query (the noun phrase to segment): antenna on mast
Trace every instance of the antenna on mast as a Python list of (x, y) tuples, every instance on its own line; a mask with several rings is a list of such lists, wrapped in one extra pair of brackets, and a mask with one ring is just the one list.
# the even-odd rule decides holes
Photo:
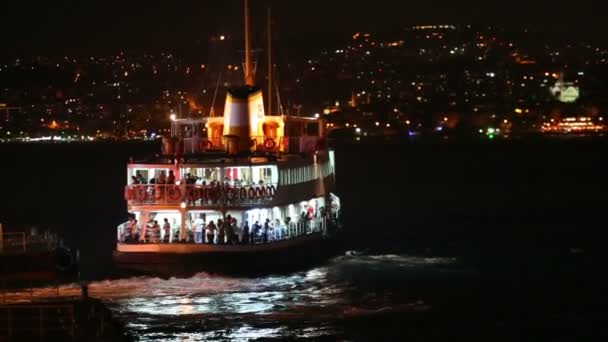
[(211, 108), (209, 116), (213, 117), (214, 115), (215, 117), (215, 110), (214, 112), (215, 104), (216, 100), (220, 84), (222, 77), (222, 73), (220, 72), (215, 90), (211, 106)]
[(245, 34), (245, 85), (251, 87), (255, 86), (255, 80), (253, 74), (252, 66), (251, 49), (250, 27), (249, 0), (244, 0)]

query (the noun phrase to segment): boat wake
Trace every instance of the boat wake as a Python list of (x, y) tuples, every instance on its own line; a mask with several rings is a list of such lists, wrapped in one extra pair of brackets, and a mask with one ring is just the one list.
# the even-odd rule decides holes
[[(194, 341), (264, 338), (286, 338), (307, 336), (312, 339), (331, 336), (342, 336), (344, 326), (362, 320), (412, 314), (417, 315), (432, 311), (432, 305), (414, 289), (400, 290), (398, 278), (423, 270), (432, 274), (442, 273), (444, 269), (458, 270), (458, 260), (451, 258), (433, 258), (394, 254), (367, 254), (359, 252), (351, 252), (331, 260), (324, 266), (297, 273), (253, 278), (240, 278), (201, 273), (187, 279), (175, 278), (135, 277), (112, 280), (95, 281), (88, 284), (89, 296), (102, 300), (113, 312), (115, 317), (126, 323), (131, 333), (142, 341), (158, 339), (174, 341), (186, 339)], [(27, 291), (5, 293), (4, 298), (11, 302), (22, 302), (80, 296), (80, 284), (72, 284), (59, 287), (38, 288)]]

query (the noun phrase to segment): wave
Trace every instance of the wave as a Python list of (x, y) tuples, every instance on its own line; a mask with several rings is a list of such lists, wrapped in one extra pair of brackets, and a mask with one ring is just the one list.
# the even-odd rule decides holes
[(449, 266), (457, 266), (462, 265), (457, 257), (434, 257), (404, 254), (369, 254), (363, 251), (348, 251), (342, 256), (336, 258), (333, 262), (361, 263), (374, 264), (393, 265), (409, 267)]

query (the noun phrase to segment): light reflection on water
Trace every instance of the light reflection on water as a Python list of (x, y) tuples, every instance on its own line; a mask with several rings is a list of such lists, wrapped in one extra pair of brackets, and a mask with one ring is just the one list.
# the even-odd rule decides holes
[[(345, 255), (329, 262), (326, 266), (284, 276), (271, 276), (256, 278), (232, 278), (201, 273), (189, 279), (166, 279), (142, 277), (94, 282), (89, 284), (89, 295), (103, 300), (112, 310), (117, 318), (126, 323), (129, 330), (142, 341), (155, 340), (178, 341), (227, 340), (249, 340), (263, 338), (314, 338), (338, 336), (342, 333), (341, 320), (390, 312), (423, 311), (429, 309), (422, 300), (409, 293), (399, 293), (398, 289), (399, 273), (405, 275), (412, 271), (429, 270), (460, 270), (456, 260), (448, 258), (429, 258), (395, 255)], [(31, 293), (11, 293), (6, 297), (16, 301), (27, 301), (30, 297), (39, 298), (63, 296), (78, 296), (80, 289), (76, 284), (54, 289), (36, 289)]]

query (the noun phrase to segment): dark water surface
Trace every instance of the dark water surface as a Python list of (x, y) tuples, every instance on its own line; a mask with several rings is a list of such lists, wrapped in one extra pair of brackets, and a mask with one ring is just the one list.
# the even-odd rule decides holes
[[(126, 208), (122, 195), (126, 176), (125, 165), (129, 157), (158, 151), (155, 144), (0, 145), (0, 179), (4, 180), (0, 209), (0, 220), (10, 227), (25, 223), (52, 228), (64, 234), (68, 244), (81, 249), (82, 279), (90, 281), (90, 295), (103, 299), (138, 339), (177, 341), (228, 340), (393, 340), (558, 341), (602, 341), (608, 337), (603, 327), (608, 323), (605, 271), (607, 261), (605, 243), (607, 192), (606, 141), (559, 141), (471, 143), (383, 144), (343, 144), (336, 147), (338, 192), (342, 199), (346, 233), (341, 239), (344, 254), (298, 273), (243, 278), (201, 273), (187, 279), (164, 279), (115, 273), (111, 261), (116, 226), (125, 220)], [(66, 285), (56, 289), (36, 289), (35, 297), (77, 295), (78, 286)], [(10, 293), (9, 298), (26, 300), (29, 294)]]

